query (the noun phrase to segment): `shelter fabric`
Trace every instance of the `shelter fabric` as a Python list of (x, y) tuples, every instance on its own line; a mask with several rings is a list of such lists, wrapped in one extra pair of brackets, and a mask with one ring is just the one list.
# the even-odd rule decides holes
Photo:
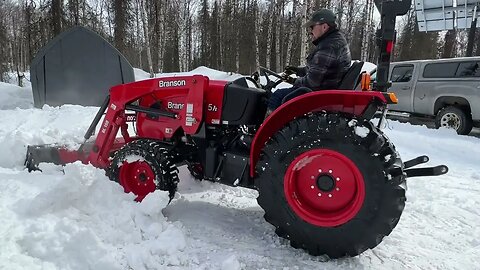
[(94, 32), (80, 25), (60, 34), (52, 40), (38, 52), (31, 64), (31, 80), (35, 107), (41, 108), (44, 104), (55, 106), (66, 104), (74, 104), (88, 106), (100, 106), (107, 95), (110, 88), (115, 85), (134, 81), (134, 70), (123, 55), (104, 39)]

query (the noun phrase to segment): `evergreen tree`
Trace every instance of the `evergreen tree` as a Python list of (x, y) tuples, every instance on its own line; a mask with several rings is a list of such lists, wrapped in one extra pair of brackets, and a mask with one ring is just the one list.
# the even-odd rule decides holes
[(408, 18), (406, 26), (405, 26), (399, 39), (398, 45), (397, 47), (399, 51), (399, 57), (395, 60), (402, 61), (406, 60), (429, 59), (433, 59), (438, 58), (439, 54), (438, 51), (439, 46), (438, 44), (439, 40), (439, 36), (438, 32), (431, 32), (425, 33), (418, 30), (415, 14), (413, 11), (409, 11), (407, 19)]

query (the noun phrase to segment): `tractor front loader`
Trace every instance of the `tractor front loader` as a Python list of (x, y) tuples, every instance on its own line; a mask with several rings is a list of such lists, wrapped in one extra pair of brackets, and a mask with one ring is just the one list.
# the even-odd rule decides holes
[[(265, 220), (275, 226), (278, 235), (289, 240), (293, 247), (303, 249), (313, 255), (325, 254), (332, 258), (357, 255), (379, 244), (385, 235), (389, 235), (398, 222), (405, 205), (406, 179), (415, 176), (441, 175), (449, 171), (446, 166), (411, 168), (429, 160), (425, 155), (403, 163), (393, 144), (371, 120), (379, 112), (385, 112), (387, 104), (396, 102), (396, 96), (388, 92), (388, 68), (393, 47), (395, 19), (397, 15), (405, 14), (410, 7), (410, 1), (375, 1), (382, 17), (382, 28), (376, 33), (379, 51), (378, 76), (374, 91), (338, 90), (308, 91), (287, 101), (265, 119), (266, 101), (274, 88), (281, 82), (282, 77), (264, 68), (257, 74), (230, 82), (213, 80), (201, 75), (179, 77), (159, 78), (114, 86), (85, 134), (85, 142), (79, 149), (73, 150), (60, 146), (28, 146), (26, 165), (29, 170), (35, 170), (42, 161), (63, 164), (79, 160), (105, 170), (109, 178), (123, 186), (124, 190), (135, 194), (138, 201), (157, 189), (169, 191), (170, 199), (174, 196), (178, 181), (177, 166), (185, 164), (195, 178), (259, 190), (258, 203), (265, 211)], [(98, 134), (93, 142), (91, 136), (102, 119)], [(129, 134), (128, 122), (135, 126), (136, 134)], [(259, 77), (264, 77), (267, 83), (259, 84)], [(271, 76), (280, 77), (278, 81), (271, 81)]]

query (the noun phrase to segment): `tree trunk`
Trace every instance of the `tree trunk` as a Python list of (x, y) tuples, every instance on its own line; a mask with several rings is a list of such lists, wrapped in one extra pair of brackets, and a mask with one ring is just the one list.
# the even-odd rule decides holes
[(146, 18), (146, 13), (145, 4), (143, 0), (141, 0), (141, 7), (140, 5), (141, 11), (141, 15), (143, 27), (145, 42), (147, 57), (147, 61), (149, 69), (150, 77), (150, 78), (154, 78), (154, 73), (153, 68), (151, 51), (150, 44), (150, 38), (148, 26)]
[(267, 36), (266, 45), (266, 67), (272, 69), (271, 64), (271, 47), (273, 35), (273, 26), (272, 26), (274, 14), (274, 9), (275, 3), (276, 2), (272, 1), (267, 12), (268, 21), (266, 26), (267, 28), (266, 32)]
[(453, 57), (453, 52), (455, 47), (456, 35), (456, 30), (448, 30), (445, 36), (445, 41), (442, 54), (442, 58), (449, 58)]
[(276, 10), (276, 14), (275, 41), (275, 46), (274, 59), (275, 61), (273, 69), (275, 71), (280, 71), (281, 59), (282, 52), (281, 47), (281, 38), (283, 38), (282, 34), (283, 22), (282, 18), (283, 16), (283, 0), (277, 0)]
[(62, 11), (63, 1), (61, 0), (52, 0), (51, 3), (51, 23), (54, 37), (61, 33), (62, 28), (61, 24), (62, 20)]
[(288, 37), (286, 53), (286, 64), (289, 66), (292, 60), (292, 50), (295, 34), (295, 30), (297, 26), (297, 16), (298, 0), (293, 0), (292, 7), (292, 13), (291, 20), (288, 33)]
[(127, 1), (121, 0), (113, 0), (114, 23), (114, 44), (117, 49), (124, 54), (126, 53), (126, 47), (125, 43), (126, 37), (127, 11), (127, 5), (128, 7)]
[(347, 41), (351, 41), (352, 39), (352, 33), (354, 18), (354, 13), (353, 15), (354, 7), (354, 1), (352, 0), (348, 0), (348, 8), (346, 16), (347, 20), (347, 27), (345, 32), (346, 34)]
[(308, 0), (303, 0), (302, 9), (302, 23), (300, 31), (301, 40), (300, 49), (300, 65), (303, 66), (306, 64), (306, 59), (307, 45), (308, 47), (307, 40), (307, 36), (305, 32), (305, 29), (303, 29), (303, 25), (305, 25), (308, 19), (307, 10), (308, 4)]
[(142, 33), (140, 29), (141, 19), (141, 13), (140, 2), (144, 0), (137, 0), (134, 2), (135, 8), (135, 15), (134, 20), (135, 18), (135, 23), (136, 33), (133, 38), (137, 38), (136, 39), (135, 43), (137, 43), (137, 54), (138, 59), (135, 60), (137, 61), (134, 61), (134, 65), (138, 66), (139, 68), (143, 69), (143, 63), (142, 54), (143, 48), (145, 45), (142, 38)]
[(342, 29), (343, 25), (344, 6), (344, 1), (339, 1), (339, 7), (337, 13), (337, 21), (338, 29)]
[(69, 19), (72, 19), (73, 25), (79, 25), (80, 21), (79, 20), (79, 1), (77, 0), (68, 0), (68, 8), (71, 18)]
[(260, 31), (260, 29), (256, 26), (260, 25), (260, 21), (258, 5), (257, 1), (255, 1), (254, 4), (254, 8), (255, 16), (254, 14), (255, 22), (255, 29), (254, 33), (255, 33), (254, 37), (255, 47), (255, 68), (257, 71), (260, 66), (260, 62), (259, 57), (260, 56), (259, 49), (259, 45), (258, 34)]

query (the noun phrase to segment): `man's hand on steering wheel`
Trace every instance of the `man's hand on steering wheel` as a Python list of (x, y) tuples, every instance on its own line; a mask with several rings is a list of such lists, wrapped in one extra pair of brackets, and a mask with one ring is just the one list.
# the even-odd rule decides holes
[(289, 75), (293, 74), (297, 74), (298, 70), (298, 67), (292, 66), (285, 66), (284, 71), (284, 73)]
[(288, 83), (293, 85), (295, 83), (296, 79), (286, 72), (285, 71), (282, 75), (282, 80)]

